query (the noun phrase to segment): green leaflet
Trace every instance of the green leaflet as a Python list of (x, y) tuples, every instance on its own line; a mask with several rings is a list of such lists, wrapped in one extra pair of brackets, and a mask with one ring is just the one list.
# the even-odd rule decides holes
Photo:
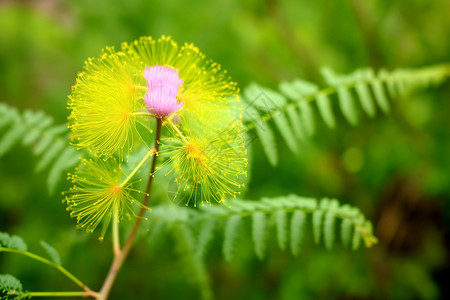
[(223, 252), (226, 261), (231, 262), (233, 258), (236, 246), (236, 241), (239, 234), (239, 230), (242, 222), (242, 217), (239, 215), (234, 215), (227, 219), (226, 225), (224, 231)]
[(53, 144), (52, 143), (46, 152), (43, 155), (36, 167), (36, 172), (40, 172), (42, 171), (49, 166), (51, 162), (63, 149), (65, 145), (64, 141), (60, 140), (56, 140)]
[(0, 142), (0, 156), (2, 156), (10, 150), (19, 140), (21, 136), (25, 133), (26, 129), (26, 128), (23, 124), (18, 121), (15, 121), (10, 130), (4, 135)]
[(66, 170), (75, 165), (79, 162), (78, 155), (77, 151), (71, 147), (66, 147), (62, 152), (57, 158), (53, 164), (50, 170), (47, 180), (48, 187), (50, 192), (54, 191), (61, 175)]
[(310, 105), (310, 103), (304, 100), (299, 103), (299, 107), (301, 112), (300, 116), (303, 121), (303, 123), (306, 133), (307, 131), (308, 136), (312, 136), (314, 134), (315, 128), (314, 121), (314, 117), (312, 109)]
[(326, 213), (324, 219), (324, 230), (323, 228), (324, 234), (324, 242), (327, 249), (331, 249), (333, 247), (335, 234), (334, 235), (335, 221), (335, 216), (334, 212), (330, 211), (331, 212)]
[(366, 70), (362, 70), (359, 72), (360, 80), (356, 82), (356, 84), (355, 88), (362, 107), (366, 114), (370, 117), (374, 117), (375, 115), (375, 106), (372, 99), (369, 87), (365, 81), (370, 81), (373, 77), (373, 73)]
[(374, 91), (375, 99), (380, 108), (384, 111), (382, 112), (388, 113), (389, 111), (389, 105), (385, 92), (383, 85), (380, 80), (376, 79), (372, 82), (372, 86)]
[(257, 211), (252, 214), (252, 235), (254, 243), (255, 251), (255, 252), (259, 259), (263, 259), (264, 257), (266, 245), (266, 239), (267, 223), (266, 216), (263, 212), (259, 211)]
[(200, 230), (197, 241), (197, 253), (200, 257), (204, 257), (206, 251), (208, 246), (211, 242), (213, 240), (217, 222), (216, 219), (211, 219), (204, 221), (200, 226)]
[(0, 247), (8, 248), (13, 249), (25, 251), (27, 250), (27, 246), (23, 239), (21, 237), (14, 235), (8, 235), (10, 234), (4, 232), (0, 232)]
[(325, 94), (319, 93), (317, 96), (317, 102), (319, 110), (320, 113), (324, 121), (329, 128), (335, 128), (336, 124), (335, 118), (333, 113), (331, 104), (330, 100)]
[(306, 213), (300, 210), (295, 210), (293, 214), (292, 215), (290, 227), (291, 236), (290, 238), (291, 242), (290, 245), (291, 251), (294, 256), (298, 255), (300, 251), (300, 247), (303, 239), (306, 220)]
[(318, 210), (313, 212), (312, 221), (313, 226), (314, 240), (316, 244), (320, 243), (320, 241), (322, 233), (322, 226), (323, 216), (323, 212), (322, 210)]
[(199, 285), (202, 298), (206, 300), (212, 299), (212, 293), (208, 275), (203, 261), (199, 255), (196, 255), (195, 239), (192, 232), (189, 227), (175, 223), (170, 225), (176, 247), (176, 251), (180, 258), (188, 279), (193, 282)]
[(274, 215), (276, 224), (277, 236), (278, 245), (281, 250), (285, 250), (286, 248), (287, 243), (288, 239), (287, 232), (287, 213), (286, 211), (282, 209), (278, 209), (275, 213)]
[(294, 133), (297, 140), (304, 141), (306, 140), (306, 135), (304, 127), (300, 119), (300, 115), (296, 107), (292, 105), (288, 105), (286, 109), (287, 115), (290, 121), (292, 128), (293, 133)]
[(318, 90), (316, 85), (312, 83), (298, 79), (291, 82), (281, 82), (279, 86), (280, 91), (289, 98), (297, 103), (300, 110), (300, 120), (306, 133), (310, 136), (313, 135), (315, 129), (313, 113), (309, 103), (305, 98), (313, 94)]
[(298, 152), (298, 148), (296, 140), (286, 117), (284, 114), (275, 114), (273, 117), (275, 123), (278, 129), (285, 141), (289, 148), (292, 152), (296, 153)]
[(58, 265), (61, 265), (61, 261), (60, 256), (56, 249), (44, 241), (40, 241), (41, 246), (45, 249), (49, 256), (52, 262), (53, 262)]
[[(254, 123), (255, 125), (254, 129), (258, 138), (260, 139), (261, 145), (271, 165), (273, 166), (277, 165), (278, 161), (278, 153), (276, 144), (275, 137), (271, 129), (266, 122), (260, 121), (258, 123)], [(244, 115), (244, 119), (251, 120), (254, 118), (258, 119), (260, 115), (256, 108), (250, 105), (245, 108)]]
[(343, 114), (346, 119), (351, 125), (356, 126), (358, 122), (358, 118), (357, 111), (356, 109), (354, 100), (349, 90), (344, 87), (339, 87), (338, 90), (338, 95), (340, 107)]
[(352, 232), (352, 225), (353, 225), (351, 221), (347, 219), (344, 219), (341, 224), (341, 239), (344, 246), (347, 247), (349, 246)]
[(353, 250), (357, 250), (360, 246), (361, 240), (361, 232), (357, 230), (355, 230), (353, 235), (352, 242), (352, 248)]

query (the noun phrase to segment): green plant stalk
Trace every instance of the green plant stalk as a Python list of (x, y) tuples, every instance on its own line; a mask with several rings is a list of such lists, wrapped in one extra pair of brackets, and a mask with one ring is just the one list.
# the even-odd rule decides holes
[(186, 144), (189, 144), (189, 142), (185, 136), (182, 133), (179, 129), (170, 119), (166, 118), (163, 120), (168, 123), (167, 124), (171, 125), (170, 126), (177, 134)]
[(108, 297), (112, 287), (119, 272), (125, 260), (128, 255), (138, 230), (142, 221), (143, 215), (146, 210), (149, 201), (150, 195), (150, 191), (152, 186), (156, 164), (157, 153), (159, 149), (159, 142), (161, 134), (162, 124), (162, 118), (157, 118), (156, 132), (154, 148), (155, 155), (153, 157), (151, 169), (149, 179), (147, 186), (146, 191), (143, 202), (143, 206), (140, 210), (136, 218), (136, 220), (126, 242), (124, 246), (114, 257), (114, 259), (100, 291), (96, 298), (100, 300), (106, 300)]
[(20, 295), (20, 296), (24, 298), (29, 297), (89, 297), (93, 295), (86, 293), (88, 292), (78, 292), (74, 291), (72, 292), (27, 292)]
[(118, 210), (119, 209), (115, 208), (113, 222), (113, 228), (112, 232), (113, 238), (113, 249), (114, 255), (118, 255), (120, 252), (121, 251), (120, 246), (119, 226)]
[(27, 251), (15, 249), (0, 247), (0, 252), (7, 252), (19, 254), (29, 257), (37, 261), (41, 262), (57, 269), (58, 270), (75, 283), (84, 290), (87, 292), (81, 292), (84, 293), (93, 293), (93, 291), (89, 288), (75, 276), (65, 269), (64, 267), (38, 255), (32, 253)]
[(150, 156), (154, 155), (156, 152), (155, 148), (152, 148), (140, 162), (136, 167), (130, 174), (120, 185), (120, 187), (122, 187), (126, 185), (129, 181), (137, 172), (140, 169)]

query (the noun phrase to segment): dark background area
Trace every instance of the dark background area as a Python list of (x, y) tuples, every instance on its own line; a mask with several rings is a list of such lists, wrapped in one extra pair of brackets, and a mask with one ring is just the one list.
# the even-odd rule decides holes
[[(281, 0), (155, 1), (121, 0), (44, 1), (0, 1), (0, 101), (21, 109), (41, 110), (54, 117), (56, 123), (64, 123), (68, 115), (67, 97), (86, 58), (98, 55), (101, 48), (111, 45), (119, 48), (121, 42), (134, 40), (143, 35), (171, 35), (178, 43), (192, 42), (211, 59), (220, 62), (242, 89), (253, 81), (275, 89), (280, 81), (301, 78), (325, 86), (320, 76), (320, 67), (327, 66), (341, 73), (348, 73), (359, 67), (387, 68), (418, 67), (450, 61), (450, 2), (417, 0), (375, 1), (344, 0), (332, 1)], [(379, 242), (374, 248), (353, 251), (339, 247), (329, 251), (307, 242), (298, 258), (269, 245), (268, 258), (260, 262), (252, 252), (251, 245), (243, 244), (234, 263), (227, 264), (221, 255), (221, 245), (216, 238), (206, 262), (214, 295), (220, 299), (450, 299), (449, 237), (450, 209), (450, 144), (449, 140), (450, 84), (446, 83), (440, 87), (427, 89), (400, 99), (392, 99), (392, 112), (386, 116), (379, 111), (373, 120), (363, 116), (359, 126), (351, 127), (339, 116), (337, 129), (331, 131), (316, 119), (317, 132), (310, 142), (303, 144), (297, 157), (288, 151), (280, 139), (280, 164), (274, 168), (270, 166), (256, 140), (253, 146), (252, 174), (246, 199), (293, 194), (311, 197), (334, 197), (358, 207), (373, 223)], [(69, 188), (64, 182), (52, 196), (47, 192), (45, 174), (33, 173), (36, 160), (29, 148), (18, 145), (0, 159), (0, 230), (20, 235), (28, 242), (30, 250), (39, 249), (39, 241), (43, 239), (60, 251), (64, 265), (94, 288), (100, 287), (111, 261), (111, 247), (107, 242), (99, 243), (96, 236), (75, 229), (75, 221), (69, 218), (59, 192)], [(132, 252), (113, 289), (111, 299), (128, 299), (127, 295), (143, 295), (138, 299), (198, 299), (198, 287), (189, 280), (190, 272), (177, 258), (172, 240), (168, 238), (155, 247), (141, 241)], [(74, 290), (73, 284), (53, 270), (22, 257), (2, 254), (0, 258), (0, 273), (10, 273), (21, 279), (26, 289), (34, 291)]]

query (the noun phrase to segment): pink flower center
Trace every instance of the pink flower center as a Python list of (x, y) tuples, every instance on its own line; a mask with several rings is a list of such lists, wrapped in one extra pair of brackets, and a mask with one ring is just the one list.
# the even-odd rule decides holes
[(178, 101), (176, 97), (180, 86), (183, 82), (183, 79), (180, 79), (177, 70), (167, 66), (160, 66), (156, 65), (149, 68), (147, 66), (143, 73), (144, 76), (147, 81), (147, 86), (148, 90), (144, 97), (145, 103), (150, 113), (154, 114), (159, 117), (166, 117), (181, 109), (183, 103)]

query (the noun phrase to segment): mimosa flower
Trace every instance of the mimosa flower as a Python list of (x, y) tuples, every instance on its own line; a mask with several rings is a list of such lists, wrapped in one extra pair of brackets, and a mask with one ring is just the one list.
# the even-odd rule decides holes
[(69, 179), (75, 184), (66, 194), (65, 200), (68, 206), (67, 210), (71, 211), (70, 216), (77, 218), (78, 228), (84, 228), (91, 233), (103, 221), (100, 239), (102, 239), (111, 221), (119, 222), (124, 215), (129, 217), (134, 214), (134, 209), (133, 204), (135, 200), (131, 195), (131, 182), (121, 186), (122, 172), (119, 165), (115, 159), (110, 159), (106, 161), (99, 159), (83, 159), (80, 167), (76, 169), (75, 174), (69, 174)]
[(244, 128), (239, 116), (241, 107), (236, 83), (232, 82), (220, 65), (209, 60), (192, 44), (177, 45), (170, 37), (163, 36), (157, 40), (145, 36), (130, 44), (123, 43), (120, 52), (107, 47), (99, 58), (89, 59), (85, 64), (84, 71), (80, 74), (69, 98), (69, 107), (72, 111), (68, 121), (72, 132), (72, 141), (78, 148), (87, 148), (96, 158), (82, 161), (81, 167), (68, 177), (75, 184), (65, 196), (72, 217), (76, 217), (79, 225), (91, 232), (103, 222), (101, 238), (113, 219), (118, 221), (125, 215), (134, 215), (132, 189), (128, 182), (143, 165), (149, 154), (139, 163), (134, 171), (121, 184), (122, 170), (116, 158), (122, 159), (138, 147), (136, 142), (145, 139), (146, 146), (152, 140), (147, 127), (153, 117), (161, 119), (163, 125), (172, 130), (162, 132), (172, 134), (171, 138), (161, 141), (161, 156), (168, 157), (161, 167), (170, 164), (170, 173), (174, 174), (178, 185), (177, 197), (188, 203), (222, 202), (228, 197), (236, 197), (242, 188), (247, 166), (246, 150), (243, 136)]
[(211, 109), (222, 111), (221, 122), (224, 127), (236, 117), (229, 113), (231, 107), (239, 108), (238, 90), (235, 82), (232, 82), (220, 65), (209, 60), (191, 43), (180, 46), (169, 37), (163, 36), (156, 41), (149, 37), (143, 37), (130, 44), (122, 43), (122, 51), (116, 51), (112, 48), (106, 48), (99, 58), (92, 58), (86, 61), (83, 72), (79, 74), (75, 85), (69, 98), (69, 107), (72, 111), (69, 118), (69, 126), (72, 131), (72, 141), (78, 148), (86, 148), (96, 155), (108, 158), (118, 153), (121, 158), (136, 147), (139, 140), (136, 124), (146, 106), (150, 112), (160, 117), (169, 115), (181, 110), (190, 111), (200, 115)]
[(147, 66), (144, 71), (144, 76), (147, 81), (147, 86), (148, 90), (145, 96), (145, 103), (150, 113), (154, 114), (159, 117), (166, 117), (174, 113), (182, 107), (182, 103), (178, 101), (176, 97), (178, 92), (179, 86), (183, 83), (183, 79), (179, 79), (178, 71), (169, 67), (165, 67), (156, 65), (149, 68)]
[(122, 51), (131, 57), (133, 61), (137, 63), (139, 69), (143, 71), (146, 66), (163, 66), (177, 71), (183, 82), (178, 91), (177, 97), (179, 102), (183, 104), (183, 110), (187, 110), (200, 115), (212, 108), (216, 110), (222, 110), (222, 118), (223, 124), (228, 125), (235, 117), (227, 114), (232, 106), (239, 107), (239, 101), (237, 84), (231, 80), (226, 71), (222, 70), (221, 65), (206, 59), (204, 54), (200, 52), (198, 48), (191, 44), (186, 43), (180, 46), (169, 37), (163, 36), (156, 41), (150, 37), (142, 37), (130, 44), (126, 43), (122, 44)]

